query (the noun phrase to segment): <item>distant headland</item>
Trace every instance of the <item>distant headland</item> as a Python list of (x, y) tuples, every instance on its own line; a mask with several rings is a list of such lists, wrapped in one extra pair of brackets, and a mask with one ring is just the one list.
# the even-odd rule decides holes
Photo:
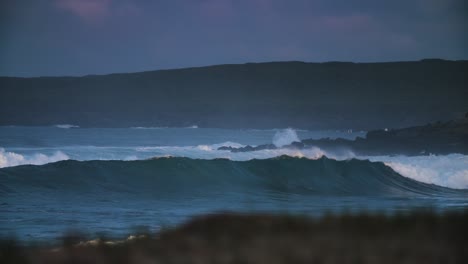
[[(369, 131), (364, 139), (360, 137), (353, 140), (339, 138), (335, 139), (326, 138), (320, 139), (307, 139), (284, 146), (281, 148), (300, 149), (304, 149), (313, 147), (317, 147), (328, 152), (332, 152), (337, 153), (350, 151), (357, 155), (428, 155), (435, 154), (446, 155), (452, 153), (458, 153), (468, 155), (468, 112), (463, 118), (452, 120), (445, 122), (438, 122), (420, 126), (411, 127), (400, 129), (386, 129)], [(239, 148), (227, 147), (220, 147), (219, 150), (228, 150), (234, 152), (245, 152), (269, 149), (277, 149), (278, 147), (272, 144), (265, 144), (257, 146), (247, 146)]]
[(468, 108), (468, 61), (450, 61), (435, 59), (428, 59), (419, 61), (374, 63), (328, 62), (322, 63), (288, 62), (253, 63), (131, 73), (74, 77), (44, 77), (30, 78), (0, 77), (0, 125), (18, 125), (35, 126), (61, 124), (75, 124), (80, 127), (186, 127), (195, 124), (200, 127), (237, 128), (273, 128), (292, 127), (310, 129), (355, 129), (366, 130), (405, 127), (437, 121), (446, 121), (462, 115)]

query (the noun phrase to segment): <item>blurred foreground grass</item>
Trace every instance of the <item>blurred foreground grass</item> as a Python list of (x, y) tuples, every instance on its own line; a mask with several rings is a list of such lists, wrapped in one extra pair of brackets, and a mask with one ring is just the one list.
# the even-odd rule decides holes
[(148, 263), (340, 263), (468, 263), (468, 212), (455, 212), (439, 213), (424, 211), (389, 216), (361, 214), (355, 215), (330, 215), (319, 218), (310, 218), (301, 216), (256, 214), (232, 214), (228, 213), (209, 215), (196, 218), (181, 226), (155, 234), (147, 234), (136, 236), (120, 241), (109, 241), (98, 239), (85, 242), (78, 237), (69, 236), (64, 239), (61, 247), (53, 248), (42, 246), (22, 246), (11, 240), (2, 241), (0, 247), (0, 263)]

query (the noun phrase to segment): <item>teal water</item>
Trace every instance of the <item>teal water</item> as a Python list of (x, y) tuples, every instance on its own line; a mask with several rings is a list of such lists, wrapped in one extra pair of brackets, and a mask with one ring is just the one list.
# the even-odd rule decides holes
[(23, 241), (53, 241), (69, 230), (78, 230), (91, 238), (103, 233), (113, 237), (125, 236), (140, 228), (156, 231), (164, 227), (176, 225), (196, 215), (225, 211), (302, 214), (318, 216), (328, 212), (373, 212), (394, 213), (426, 208), (442, 211), (449, 210), (467, 210), (468, 196), (464, 175), (468, 170), (468, 159), (464, 156), (418, 157), (337, 157), (317, 149), (298, 151), (285, 149), (234, 154), (216, 149), (223, 145), (251, 145), (269, 143), (282, 136), (281, 142), (296, 139), (330, 137), (353, 137), (363, 134), (332, 131), (237, 130), (182, 128), (125, 129), (67, 129), (52, 127), (1, 127), (0, 133), (0, 237), (14, 236)]

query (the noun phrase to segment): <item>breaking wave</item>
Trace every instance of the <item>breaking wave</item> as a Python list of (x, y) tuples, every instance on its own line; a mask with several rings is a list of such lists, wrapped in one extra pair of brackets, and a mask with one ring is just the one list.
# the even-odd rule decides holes
[(424, 156), (357, 156), (352, 152), (341, 151), (337, 153), (327, 152), (315, 147), (305, 149), (283, 148), (244, 152), (233, 152), (217, 149), (223, 146), (229, 146), (237, 148), (246, 146), (235, 142), (225, 142), (220, 144), (189, 146), (162, 146), (118, 147), (84, 146), (49, 148), (14, 148), (7, 151), (0, 147), (0, 168), (22, 165), (38, 165), (70, 159), (83, 161), (98, 160), (143, 160), (155, 157), (184, 157), (194, 159), (205, 159), (209, 160), (221, 158), (236, 161), (246, 161), (256, 159), (269, 159), (285, 155), (290, 157), (305, 158), (314, 160), (326, 157), (340, 161), (344, 161), (355, 158), (363, 160), (368, 159), (372, 161), (381, 162), (390, 167), (401, 175), (422, 182), (457, 189), (468, 189), (468, 156), (459, 154)]
[(9, 152), (2, 148), (0, 148), (0, 168), (16, 166), (21, 165), (40, 165), (48, 163), (60, 161), (69, 159), (69, 157), (61, 151), (57, 151), (53, 154), (49, 156), (41, 153), (36, 153), (28, 156), (20, 154), (13, 152)]
[(370, 160), (377, 161), (383, 161), (388, 166), (397, 172), (405, 176), (421, 182), (439, 185), (457, 189), (468, 189), (468, 156), (459, 154), (452, 154), (448, 155), (416, 156), (411, 157), (403, 156), (391, 156), (369, 157)]
[(30, 188), (68, 192), (86, 192), (97, 193), (113, 191), (138, 194), (146, 192), (159, 197), (172, 196), (186, 196), (194, 193), (227, 192), (252, 193), (257, 194), (275, 192), (297, 195), (332, 195), (410, 197), (417, 196), (459, 196), (468, 197), (468, 190), (455, 190), (421, 182), (402, 176), (383, 163), (355, 159), (340, 161), (323, 157), (315, 160), (282, 156), (270, 159), (242, 161), (234, 161), (226, 159), (207, 160), (172, 157), (133, 161), (86, 161), (82, 162), (70, 160), (38, 166), (21, 166), (0, 169), (0, 192), (26, 192)]

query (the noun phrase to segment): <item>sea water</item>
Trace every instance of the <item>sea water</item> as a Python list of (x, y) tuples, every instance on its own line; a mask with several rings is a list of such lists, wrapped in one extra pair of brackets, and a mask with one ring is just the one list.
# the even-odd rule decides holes
[(241, 153), (218, 150), (221, 146), (241, 146), (271, 143), (280, 146), (302, 139), (327, 137), (352, 139), (366, 136), (364, 131), (312, 131), (288, 129), (255, 130), (247, 129), (228, 130), (191, 127), (185, 128), (78, 128), (67, 124), (49, 127), (0, 127), (0, 237), (14, 236), (23, 241), (49, 241), (59, 238), (67, 231), (76, 230), (90, 237), (105, 234), (112, 237), (125, 236), (141, 228), (152, 231), (179, 224), (194, 216), (224, 211), (302, 214), (317, 216), (330, 212), (374, 212), (393, 213), (425, 208), (440, 210), (465, 210), (468, 206), (468, 157), (460, 154), (441, 156), (375, 156), (359, 157), (350, 152), (328, 153), (316, 148), (298, 150), (283, 148)]

